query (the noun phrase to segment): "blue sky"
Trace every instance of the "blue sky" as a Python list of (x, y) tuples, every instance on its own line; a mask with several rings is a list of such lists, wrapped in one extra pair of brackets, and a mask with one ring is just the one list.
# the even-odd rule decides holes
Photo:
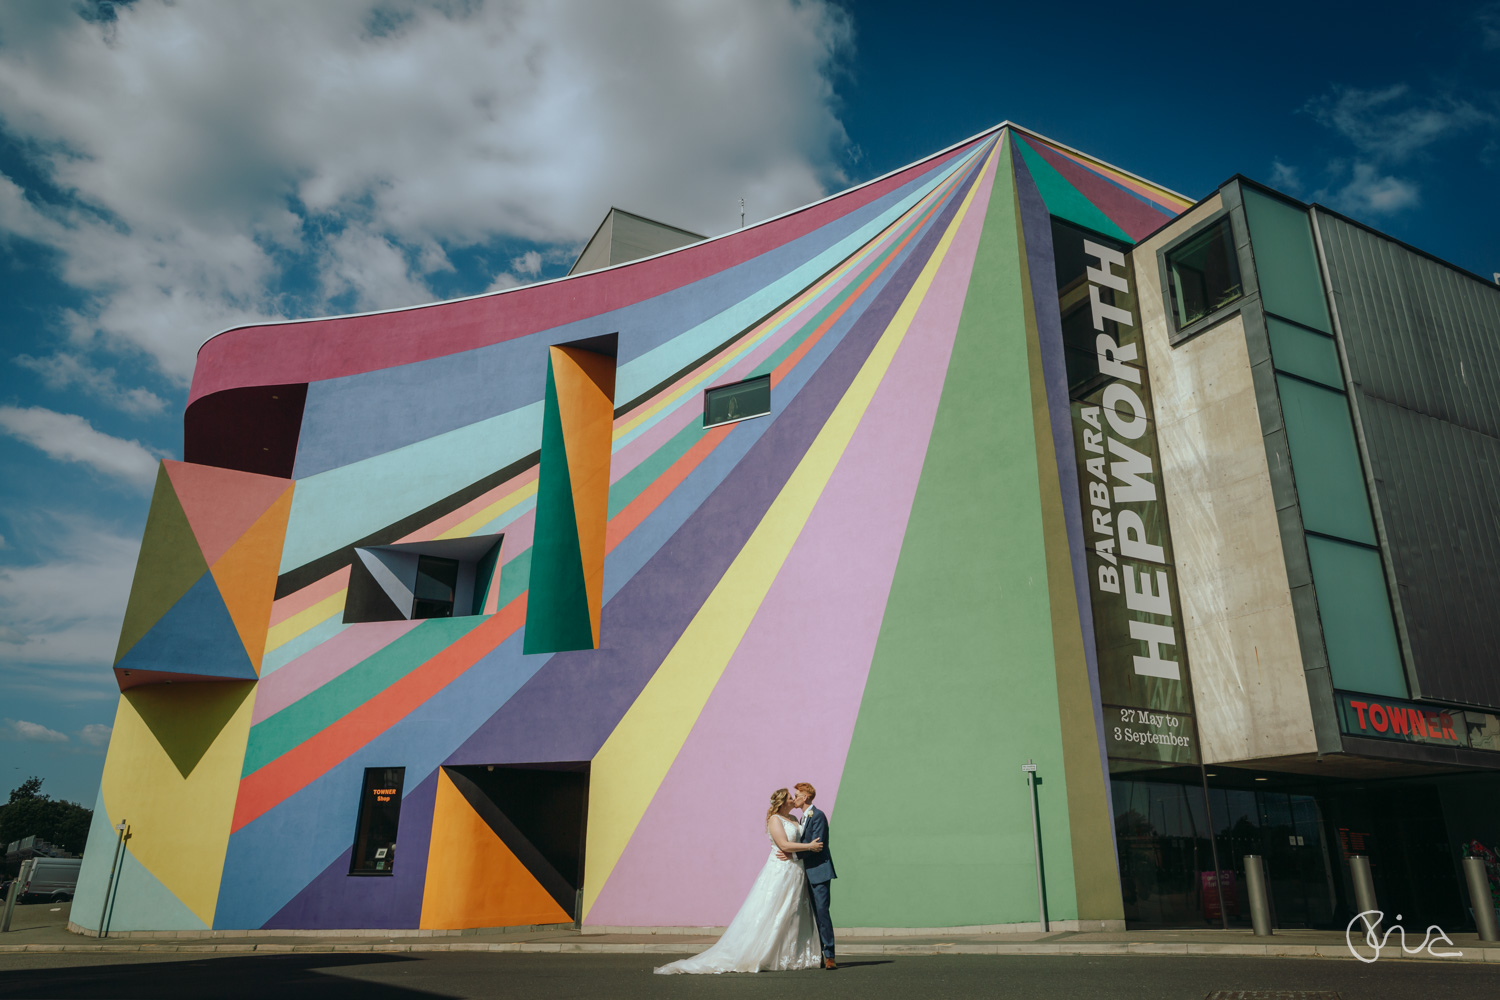
[(35, 772), (51, 793), (92, 803), (117, 696), (110, 668), (158, 458), (181, 456), (181, 414), (197, 345), (236, 323), (393, 307), (502, 288), (563, 273), (611, 204), (711, 235), (737, 226), (740, 197), (752, 222), (871, 178), (1009, 119), (1197, 199), (1237, 172), (1327, 205), (1479, 274), (1500, 269), (1500, 2), (1433, 4), (1414, 19), (1409, 4), (1164, 5), (1138, 15), (1122, 4), (863, 3), (632, 0), (632, 4), (389, 0), (83, 3), (9, 0), (0, 12), (0, 440), (0, 794)]

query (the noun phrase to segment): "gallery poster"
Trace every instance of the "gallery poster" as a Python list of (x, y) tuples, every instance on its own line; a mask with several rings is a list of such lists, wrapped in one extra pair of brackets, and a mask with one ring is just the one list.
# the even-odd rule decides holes
[(1146, 764), (1192, 764), (1200, 759), (1160, 466), (1150, 387), (1129, 245), (1053, 219), (1053, 241), (1072, 414), (1107, 753), (1115, 770)]

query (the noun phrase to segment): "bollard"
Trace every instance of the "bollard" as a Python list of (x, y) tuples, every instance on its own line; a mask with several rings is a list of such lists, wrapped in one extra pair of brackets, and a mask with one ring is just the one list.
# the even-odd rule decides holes
[(20, 892), (20, 880), (19, 875), (9, 885), (4, 903), (3, 914), (0, 918), (0, 933), (9, 932), (13, 912)]
[(1489, 942), (1500, 941), (1500, 924), (1497, 920), (1496, 912), (1484, 860), (1476, 856), (1462, 859), (1472, 907), (1480, 940)]
[[(1356, 909), (1361, 913), (1379, 910), (1368, 856), (1354, 855), (1349, 858), (1351, 874), (1354, 888)], [(1367, 933), (1378, 930), (1381, 919), (1367, 917), (1363, 921)]]
[(14, 906), (19, 902), (23, 886), (27, 883), (33, 862), (29, 859), (21, 863), (16, 879), (11, 884), (5, 901), (3, 916), (0, 920), (0, 932), (9, 932)]
[(1244, 863), (1253, 930), (1256, 936), (1270, 936), (1272, 932), (1267, 882), (1262, 857), (1255, 855), (1245, 855)]

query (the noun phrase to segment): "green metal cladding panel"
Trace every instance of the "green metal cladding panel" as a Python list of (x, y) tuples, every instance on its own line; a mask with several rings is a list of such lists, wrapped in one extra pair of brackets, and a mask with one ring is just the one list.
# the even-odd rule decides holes
[(1267, 315), (1266, 323), (1275, 369), (1323, 384), (1343, 392), (1344, 382), (1334, 339)]
[(1263, 306), (1266, 311), (1318, 330), (1332, 334), (1322, 280), (1308, 216), (1296, 207), (1243, 185), (1241, 189)]
[(1305, 529), (1370, 545), (1376, 543), (1364, 478), (1345, 394), (1279, 374), (1277, 379), (1295, 483)]
[(1309, 534), (1306, 538), (1333, 683), (1336, 688), (1401, 698), (1409, 696), (1394, 628), (1382, 564), (1376, 549)]

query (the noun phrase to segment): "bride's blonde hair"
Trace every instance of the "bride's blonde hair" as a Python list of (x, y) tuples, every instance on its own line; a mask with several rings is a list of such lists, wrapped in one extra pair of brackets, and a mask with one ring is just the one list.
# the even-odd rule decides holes
[(789, 797), (789, 792), (787, 788), (781, 788), (772, 793), (770, 800), (770, 806), (767, 813), (767, 819), (780, 811), (787, 801)]

